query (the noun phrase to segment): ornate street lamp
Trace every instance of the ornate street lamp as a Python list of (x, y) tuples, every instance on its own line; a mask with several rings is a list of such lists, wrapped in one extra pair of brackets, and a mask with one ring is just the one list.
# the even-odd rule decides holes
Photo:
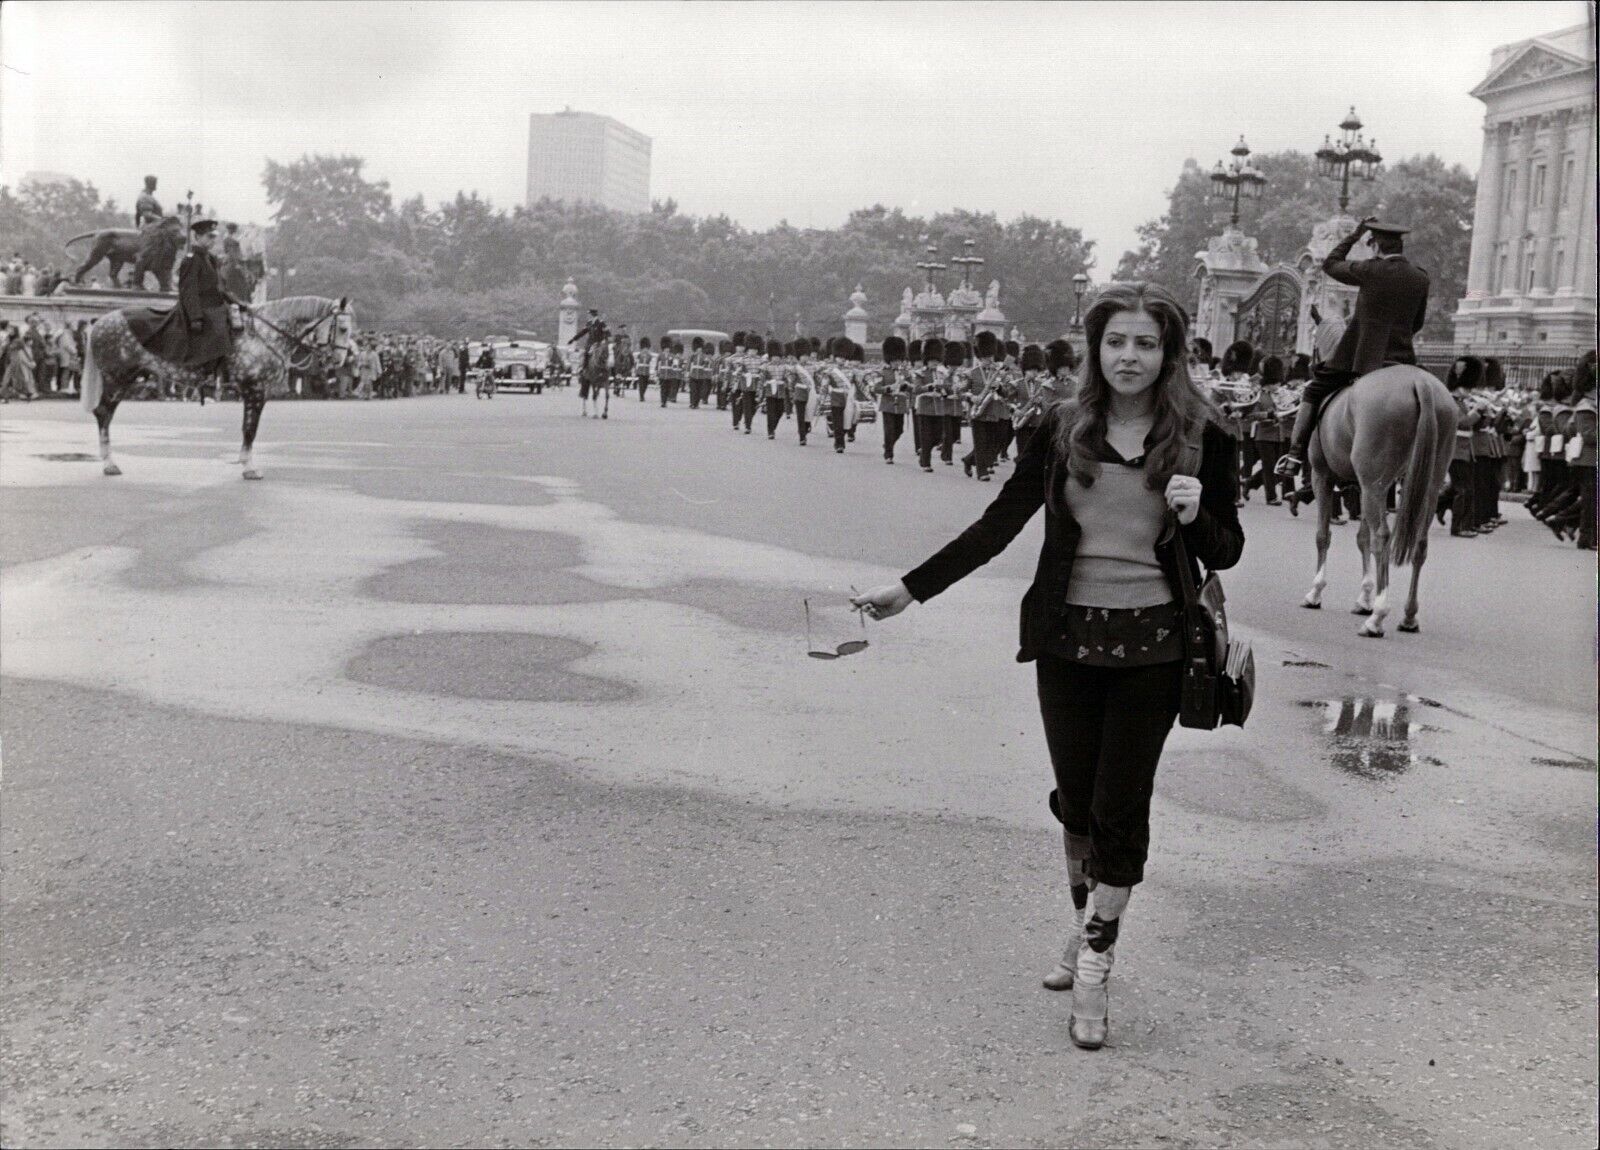
[(950, 263), (962, 267), (962, 286), (971, 290), (972, 284), (972, 269), (977, 266), (981, 266), (985, 261), (980, 257), (976, 257), (973, 253), (976, 243), (971, 239), (963, 240), (965, 255), (952, 257)]
[(1075, 295), (1075, 310), (1071, 325), (1073, 330), (1081, 330), (1081, 305), (1089, 285), (1089, 277), (1081, 270), (1072, 277), (1073, 288)]
[(1241, 197), (1248, 199), (1259, 199), (1267, 182), (1263, 174), (1249, 162), (1250, 151), (1242, 135), (1231, 151), (1234, 160), (1225, 167), (1219, 159), (1209, 176), (1211, 182), (1210, 197), (1213, 201), (1231, 201), (1231, 226), (1237, 227), (1239, 223)]
[(1382, 157), (1377, 150), (1375, 139), (1367, 142), (1361, 134), (1362, 124), (1352, 105), (1347, 117), (1340, 123), (1341, 137), (1337, 142), (1325, 135), (1324, 145), (1315, 152), (1318, 174), (1341, 182), (1339, 205), (1341, 213), (1347, 212), (1350, 197), (1349, 190), (1352, 176), (1366, 182), (1373, 182), (1381, 172)]
[(946, 270), (947, 265), (937, 260), (938, 250), (937, 245), (930, 244), (925, 249), (929, 256), (926, 260), (918, 262), (915, 266), (925, 272), (925, 290), (930, 293), (935, 290), (935, 283), (934, 272)]

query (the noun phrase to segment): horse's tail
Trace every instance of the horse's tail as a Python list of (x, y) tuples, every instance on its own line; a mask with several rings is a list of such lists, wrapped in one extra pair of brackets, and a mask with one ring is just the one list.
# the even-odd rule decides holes
[(92, 238), (98, 234), (97, 231), (89, 231), (75, 236), (65, 241), (62, 247), (68, 248), (75, 243)]
[(93, 413), (100, 403), (103, 390), (103, 379), (93, 345), (93, 336), (94, 326), (90, 325), (85, 331), (85, 342), (80, 383), (80, 403), (84, 410)]
[(1417, 373), (1413, 378), (1412, 389), (1418, 404), (1418, 415), (1410, 458), (1404, 477), (1404, 503), (1399, 509), (1392, 538), (1392, 561), (1399, 565), (1410, 565), (1426, 534), (1437, 494), (1432, 490), (1439, 452), (1437, 413), (1431, 391), (1426, 385), (1428, 377), (1420, 368)]

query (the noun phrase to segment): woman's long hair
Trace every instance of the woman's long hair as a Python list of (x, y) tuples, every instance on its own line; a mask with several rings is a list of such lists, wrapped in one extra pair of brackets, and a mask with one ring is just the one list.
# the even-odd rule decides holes
[(1219, 410), (1192, 381), (1187, 367), (1187, 316), (1170, 291), (1154, 283), (1112, 283), (1100, 292), (1084, 318), (1087, 349), (1079, 374), (1075, 398), (1065, 403), (1055, 427), (1053, 445), (1056, 456), (1066, 462), (1069, 475), (1087, 487), (1092, 486), (1099, 471), (1098, 457), (1104, 445), (1111, 388), (1101, 366), (1100, 345), (1106, 326), (1114, 315), (1130, 310), (1151, 315), (1162, 333), (1163, 366), (1157, 380), (1152, 445), (1145, 454), (1146, 486), (1161, 491), (1176, 471), (1185, 443), (1199, 444), (1206, 422), (1220, 419)]

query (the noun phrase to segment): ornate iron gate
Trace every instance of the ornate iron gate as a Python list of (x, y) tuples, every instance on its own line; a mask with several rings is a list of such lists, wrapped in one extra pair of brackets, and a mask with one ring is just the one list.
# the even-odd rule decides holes
[(1288, 357), (1293, 355), (1297, 339), (1302, 285), (1293, 273), (1280, 269), (1268, 273), (1252, 293), (1240, 302), (1235, 326), (1236, 338), (1248, 340), (1255, 349), (1264, 353)]

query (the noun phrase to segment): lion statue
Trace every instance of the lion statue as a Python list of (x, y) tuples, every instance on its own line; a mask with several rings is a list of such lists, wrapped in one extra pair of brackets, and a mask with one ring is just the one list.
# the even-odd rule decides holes
[[(183, 243), (183, 225), (178, 216), (166, 216), (146, 223), (141, 230), (123, 229), (107, 229), (81, 234), (66, 241), (65, 247), (90, 238), (93, 242), (87, 257), (70, 278), (74, 284), (81, 283), (83, 276), (103, 259), (109, 262), (111, 286), (144, 287), (146, 272), (155, 273), (160, 292), (171, 292), (171, 272)], [(121, 283), (121, 271), (130, 262), (133, 266), (132, 282), (126, 286)]]

